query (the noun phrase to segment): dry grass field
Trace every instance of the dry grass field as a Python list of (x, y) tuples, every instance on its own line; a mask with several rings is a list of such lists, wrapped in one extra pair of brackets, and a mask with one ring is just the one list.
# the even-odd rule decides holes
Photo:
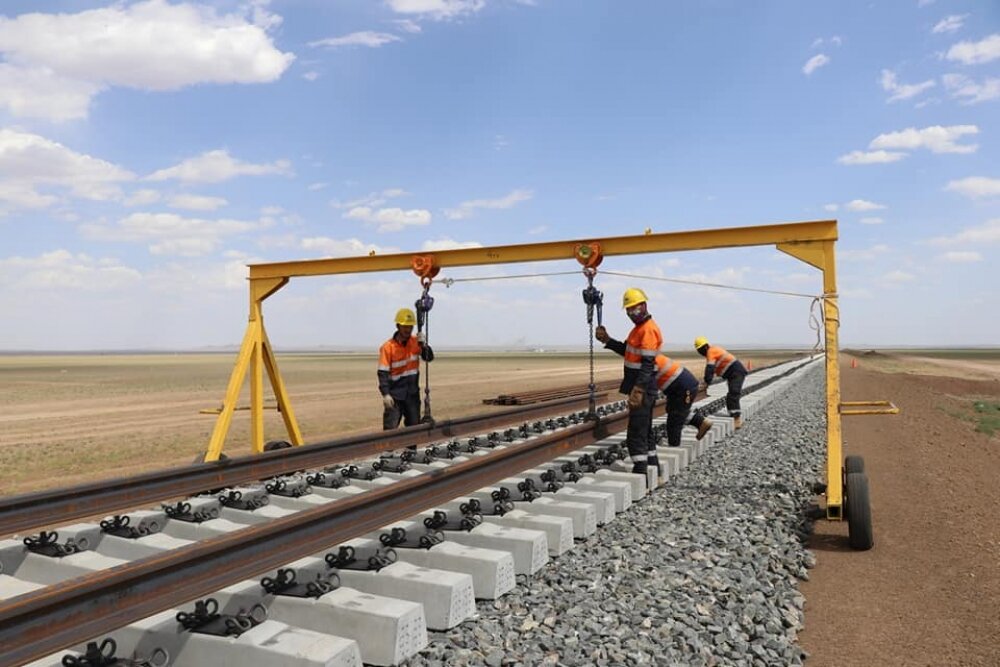
[[(130, 474), (188, 462), (205, 450), (216, 417), (197, 414), (200, 409), (220, 406), (236, 354), (177, 354), (109, 355), (0, 355), (0, 494), (18, 493), (73, 483)], [(281, 354), (278, 361), (307, 443), (381, 428), (381, 405), (376, 388), (375, 355), (325, 354)], [(440, 353), (431, 366), (433, 414), (439, 419), (504, 409), (482, 404), (482, 400), (499, 394), (587, 382), (588, 366), (586, 354), (480, 353)], [(248, 453), (248, 412), (236, 412), (225, 450), (232, 454)], [(621, 363), (607, 351), (598, 356), (598, 380), (620, 377)], [(281, 417), (273, 411), (266, 415), (265, 434), (268, 439), (285, 438)], [(788, 356), (773, 352), (752, 352), (746, 358), (760, 366)], [(698, 372), (701, 362), (692, 354), (678, 356)], [(265, 403), (274, 404), (268, 391)]]

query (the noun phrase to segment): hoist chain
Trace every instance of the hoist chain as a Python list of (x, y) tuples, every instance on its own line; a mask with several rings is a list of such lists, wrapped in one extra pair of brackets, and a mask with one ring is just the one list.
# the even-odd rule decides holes
[(588, 286), (581, 292), (587, 308), (586, 313), (588, 329), (589, 357), (589, 396), (587, 420), (597, 420), (596, 407), (596, 397), (594, 343), (594, 313), (596, 308), (598, 326), (602, 325), (603, 294), (593, 286), (593, 282), (596, 272), (595, 268), (587, 267), (582, 270), (588, 282)]
[[(424, 344), (429, 346), (429, 315), (434, 303), (434, 298), (429, 295), (432, 279), (424, 277), (420, 280), (424, 289), (421, 296), (415, 303), (415, 307), (417, 318), (417, 330), (418, 334), (425, 332)], [(429, 362), (424, 361), (424, 401), (422, 423), (434, 423), (431, 411), (429, 371)]]

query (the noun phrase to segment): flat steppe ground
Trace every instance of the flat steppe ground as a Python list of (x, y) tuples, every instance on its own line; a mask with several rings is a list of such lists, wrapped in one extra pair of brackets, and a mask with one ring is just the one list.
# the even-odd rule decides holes
[[(808, 665), (1000, 665), (1000, 526), (994, 500), (1000, 480), (1000, 350), (909, 350), (884, 352), (845, 351), (841, 366), (843, 400), (890, 399), (903, 410), (898, 416), (844, 418), (844, 453), (864, 455), (870, 480), (876, 546), (868, 552), (853, 552), (846, 546), (847, 524), (819, 521), (810, 544), (818, 563), (801, 587), (807, 599), (806, 628), (799, 639), (810, 655)], [(174, 355), (0, 356), (0, 496), (185, 464), (204, 451), (215, 419), (197, 410), (220, 406), (235, 354), (182, 354)], [(307, 443), (380, 429), (381, 406), (376, 390), (374, 355), (281, 354), (278, 360)], [(438, 419), (506, 409), (482, 404), (483, 399), (501, 394), (587, 382), (586, 354), (442, 353), (431, 367), (433, 410)], [(237, 412), (225, 450), (232, 455), (248, 453), (247, 412)], [(620, 377), (620, 361), (606, 352), (598, 356), (597, 379)], [(790, 356), (788, 352), (740, 352), (758, 368)], [(280, 417), (271, 411), (266, 418), (266, 438), (284, 438)], [(683, 353), (677, 357), (700, 376), (702, 359)]]
[[(189, 463), (206, 450), (216, 416), (199, 414), (199, 409), (220, 408), (236, 354), (64, 355), (0, 355), (0, 495), (19, 493)], [(381, 429), (382, 404), (377, 389), (375, 354), (278, 354), (278, 363), (305, 441), (314, 442)], [(456, 353), (441, 349), (430, 367), (432, 411), (437, 420), (500, 411), (510, 408), (482, 404), (483, 399), (509, 393), (587, 383), (590, 372), (586, 353)], [(224, 449), (228, 455), (249, 454), (249, 412), (237, 411)], [(621, 374), (621, 360), (604, 350), (596, 356), (597, 381), (618, 378)], [(264, 418), (266, 439), (286, 439), (283, 423), (277, 411), (269, 410)], [(789, 357), (787, 353), (768, 351), (748, 355), (758, 367)], [(692, 352), (674, 355), (699, 375), (704, 361)], [(245, 384), (240, 405), (248, 405), (249, 383)], [(275, 405), (267, 385), (264, 405)]]

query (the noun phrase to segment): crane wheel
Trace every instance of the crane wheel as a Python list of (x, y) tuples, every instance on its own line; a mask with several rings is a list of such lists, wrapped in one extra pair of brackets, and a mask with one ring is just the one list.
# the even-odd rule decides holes
[(846, 474), (845, 496), (846, 514), (849, 526), (849, 542), (852, 549), (859, 550), (869, 550), (874, 545), (870, 505), (868, 479), (865, 472), (854, 472)]

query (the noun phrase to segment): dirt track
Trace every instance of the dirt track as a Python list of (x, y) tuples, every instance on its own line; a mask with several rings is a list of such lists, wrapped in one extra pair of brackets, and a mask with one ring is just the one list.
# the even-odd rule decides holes
[(1000, 438), (974, 432), (972, 424), (954, 417), (973, 396), (1000, 398), (1000, 381), (975, 381), (935, 376), (884, 374), (863, 368), (851, 369), (847, 361), (842, 370), (844, 399), (892, 399), (903, 411), (898, 417), (852, 417), (844, 420), (845, 453), (864, 455), (870, 479), (875, 545), (870, 552), (852, 552), (846, 546), (847, 525), (819, 521), (811, 546), (819, 563), (802, 589), (807, 601), (806, 628), (799, 638), (810, 655), (809, 667), (833, 665), (1000, 665), (1000, 522), (994, 502), (1000, 482)]

